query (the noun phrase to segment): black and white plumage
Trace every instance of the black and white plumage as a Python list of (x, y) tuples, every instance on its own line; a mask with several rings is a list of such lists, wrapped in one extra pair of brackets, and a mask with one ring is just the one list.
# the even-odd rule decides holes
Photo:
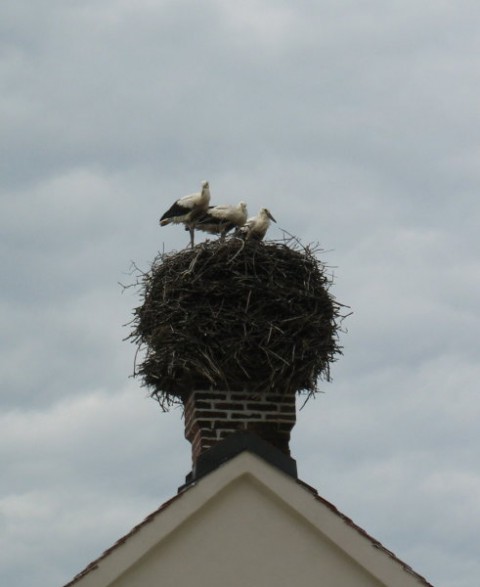
[(195, 228), (213, 234), (220, 234), (221, 239), (225, 238), (226, 233), (245, 224), (248, 215), (246, 203), (242, 201), (237, 206), (225, 205), (212, 206), (202, 215), (196, 220)]
[(247, 240), (263, 240), (270, 225), (271, 221), (276, 222), (276, 221), (270, 212), (267, 208), (262, 208), (256, 216), (248, 219), (243, 226), (242, 226), (236, 231), (235, 236), (238, 236)]
[(162, 227), (171, 223), (183, 223), (190, 234), (192, 248), (194, 243), (194, 232), (196, 220), (206, 212), (209, 206), (210, 198), (209, 181), (203, 181), (201, 192), (194, 193), (184, 196), (175, 201), (173, 205), (162, 215), (159, 222)]

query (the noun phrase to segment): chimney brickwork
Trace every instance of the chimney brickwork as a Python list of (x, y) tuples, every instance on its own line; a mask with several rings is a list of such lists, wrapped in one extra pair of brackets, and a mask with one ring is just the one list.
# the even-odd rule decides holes
[(244, 391), (198, 390), (190, 393), (184, 402), (185, 436), (192, 444), (192, 459), (194, 464), (200, 454), (217, 444), (230, 435), (238, 431), (248, 431), (256, 434), (286, 454), (290, 455), (289, 447), (290, 433), (296, 421), (295, 394), (267, 393), (253, 393)]

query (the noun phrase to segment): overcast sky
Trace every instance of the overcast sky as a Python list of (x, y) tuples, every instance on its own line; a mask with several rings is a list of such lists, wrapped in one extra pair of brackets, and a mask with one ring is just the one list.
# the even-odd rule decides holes
[(480, 311), (479, 215), (480, 209), (480, 6), (476, 0), (295, 0), (204, 0), (14, 0), (0, 5), (1, 245), (0, 584), (18, 587), (59, 587), (175, 492), (190, 469), (190, 445), (184, 440), (180, 409), (165, 415), (132, 375), (135, 348), (125, 339), (133, 308), (141, 302), (134, 290), (123, 291), (118, 282), (128, 283), (131, 260), (146, 269), (159, 250), (183, 249), (189, 237), (180, 227), (159, 228), (158, 219), (177, 197), (197, 190), (207, 178), (215, 203), (247, 202), (251, 215), (267, 205), (279, 223), (269, 236), (277, 239), (285, 228), (306, 243), (318, 242), (325, 251), (322, 260), (335, 269), (334, 296), (354, 310), (341, 341), (345, 354), (332, 368), (333, 381), (300, 412), (291, 447), (302, 479), (437, 587), (469, 587), (480, 584), (480, 400), (478, 396)]

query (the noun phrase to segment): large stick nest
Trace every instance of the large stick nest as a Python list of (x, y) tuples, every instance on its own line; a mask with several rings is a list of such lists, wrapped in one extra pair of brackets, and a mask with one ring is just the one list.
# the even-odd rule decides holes
[(165, 408), (184, 399), (190, 390), (216, 388), (255, 392), (272, 389), (281, 392), (316, 392), (319, 377), (330, 380), (330, 364), (341, 351), (337, 343), (342, 307), (328, 291), (331, 283), (324, 266), (315, 256), (316, 250), (302, 246), (294, 239), (277, 242), (242, 241), (233, 237), (225, 241), (206, 242), (182, 251), (158, 255), (148, 272), (142, 273), (136, 285), (140, 286), (143, 303), (134, 310), (133, 329), (129, 336), (138, 346), (144, 358), (136, 360), (135, 375), (140, 376), (154, 398)]

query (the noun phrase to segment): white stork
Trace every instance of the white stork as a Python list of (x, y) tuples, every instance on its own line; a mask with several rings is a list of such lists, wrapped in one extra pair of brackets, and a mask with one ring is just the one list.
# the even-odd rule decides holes
[(247, 207), (246, 203), (242, 201), (237, 206), (227, 205), (210, 206), (205, 213), (196, 220), (195, 224), (195, 228), (212, 234), (219, 234), (222, 241), (225, 237), (226, 233), (245, 224), (247, 217)]
[(236, 231), (235, 236), (239, 236), (247, 240), (263, 240), (270, 225), (270, 221), (277, 222), (267, 208), (262, 208), (256, 216), (248, 219), (243, 226), (242, 226)]
[(190, 233), (190, 238), (191, 246), (194, 247), (194, 231), (196, 219), (205, 213), (208, 208), (210, 200), (210, 193), (208, 181), (203, 181), (201, 192), (194, 193), (184, 196), (175, 201), (173, 205), (164, 213), (159, 222), (162, 227), (171, 223), (184, 223), (186, 228)]

